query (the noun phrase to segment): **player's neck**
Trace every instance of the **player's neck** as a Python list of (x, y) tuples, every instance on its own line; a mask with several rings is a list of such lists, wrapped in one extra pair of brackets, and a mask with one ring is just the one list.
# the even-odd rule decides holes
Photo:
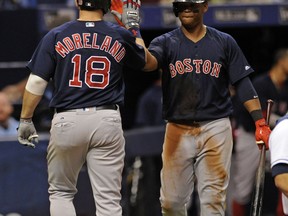
[(186, 28), (183, 26), (182, 25), (182, 30), (186, 37), (196, 43), (197, 42), (201, 40), (206, 34), (207, 29), (205, 25), (199, 25), (201, 26), (197, 26), (194, 28)]
[(103, 20), (103, 12), (101, 10), (93, 11), (86, 11), (80, 10), (79, 15), (79, 16), (78, 20), (81, 21), (98, 21)]

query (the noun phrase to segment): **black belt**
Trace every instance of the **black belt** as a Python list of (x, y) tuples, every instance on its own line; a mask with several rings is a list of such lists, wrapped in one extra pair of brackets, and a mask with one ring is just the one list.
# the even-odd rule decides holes
[(102, 110), (108, 109), (112, 110), (116, 110), (118, 109), (117, 105), (113, 104), (114, 105), (105, 105), (93, 107), (87, 107), (83, 108), (71, 109), (59, 108), (55, 108), (55, 112), (58, 113), (65, 112), (69, 112), (84, 111), (95, 110), (93, 111)]

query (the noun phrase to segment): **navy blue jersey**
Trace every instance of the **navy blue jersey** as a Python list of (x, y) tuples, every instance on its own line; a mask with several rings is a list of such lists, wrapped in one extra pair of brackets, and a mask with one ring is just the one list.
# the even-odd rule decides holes
[(235, 40), (229, 35), (207, 26), (207, 33), (201, 40), (195, 43), (187, 38), (179, 28), (158, 37), (153, 40), (149, 46), (149, 50), (157, 59), (160, 67), (163, 71), (162, 75), (163, 95), (163, 114), (165, 119), (172, 121), (179, 121), (184, 123), (186, 121), (199, 121), (212, 120), (224, 117), (230, 116), (233, 110), (229, 90), (229, 84), (234, 84), (241, 79), (253, 72), (253, 71)]
[(39, 44), (27, 66), (33, 74), (42, 77), (45, 81), (53, 80), (54, 84), (54, 90), (52, 99), (50, 103), (50, 107), (55, 108), (63, 108), (67, 109), (97, 106), (105, 104), (118, 104), (123, 102), (124, 92), (124, 87), (122, 69), (124, 65), (140, 71), (145, 65), (145, 53), (143, 48), (135, 44), (135, 39), (130, 32), (116, 24), (104, 21), (89, 22), (85, 21), (71, 21), (57, 27), (46, 34)]
[[(282, 88), (277, 89), (270, 77), (269, 73), (264, 73), (254, 78), (252, 83), (256, 91), (257, 91), (261, 106), (264, 111), (267, 110), (267, 100), (272, 98), (273, 102), (272, 112), (280, 116), (282, 116), (286, 114), (288, 106), (288, 80), (283, 84)], [(235, 108), (235, 116), (237, 121), (239, 125), (243, 126), (246, 131), (255, 131), (255, 125), (253, 120), (247, 110), (243, 106), (239, 105), (239, 98), (237, 97)]]

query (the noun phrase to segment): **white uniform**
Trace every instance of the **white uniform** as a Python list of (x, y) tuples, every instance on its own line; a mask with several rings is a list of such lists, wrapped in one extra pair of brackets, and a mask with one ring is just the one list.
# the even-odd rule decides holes
[[(275, 170), (274, 166), (280, 163), (288, 164), (288, 135), (287, 137), (288, 129), (288, 115), (287, 115), (283, 118), (285, 119), (281, 118), (282, 121), (279, 121), (279, 122), (273, 130), (270, 136), (269, 141), (269, 145), (271, 157), (271, 162), (272, 174), (273, 172), (273, 167)], [(288, 214), (288, 199), (286, 196), (282, 195), (283, 209), (285, 214)]]

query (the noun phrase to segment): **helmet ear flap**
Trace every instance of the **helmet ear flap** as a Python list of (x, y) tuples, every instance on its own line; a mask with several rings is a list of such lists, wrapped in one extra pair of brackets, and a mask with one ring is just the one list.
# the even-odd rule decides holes
[(179, 13), (177, 5), (179, 4), (177, 2), (173, 2), (173, 11), (176, 17), (178, 17), (178, 13)]

